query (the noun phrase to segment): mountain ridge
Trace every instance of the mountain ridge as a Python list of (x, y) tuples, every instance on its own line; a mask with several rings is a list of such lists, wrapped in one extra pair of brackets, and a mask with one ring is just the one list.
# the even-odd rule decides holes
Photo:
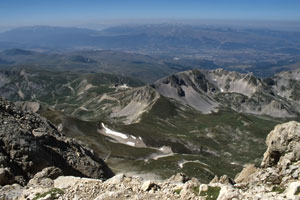
[[(244, 74), (236, 72), (230, 72), (220, 68), (215, 70), (192, 70), (178, 73), (154, 82), (154, 87), (162, 94), (168, 97), (173, 98), (198, 110), (204, 113), (214, 112), (217, 111), (218, 106), (225, 106), (237, 111), (242, 112), (260, 115), (266, 115), (279, 118), (290, 117), (295, 117), (299, 114), (293, 110), (288, 99), (284, 99), (279, 96), (279, 89), (274, 85), (271, 87), (266, 84), (263, 80), (255, 77), (252, 73)], [(199, 99), (201, 99), (203, 105), (199, 104)], [(298, 105), (298, 101), (294, 101), (293, 104)]]
[[(124, 78), (116, 78), (94, 74), (81, 74), (73, 73), (66, 76), (62, 73), (45, 73), (20, 70), (11, 75), (21, 78), (11, 79), (4, 72), (0, 91), (20, 101), (22, 93), (29, 98), (24, 100), (34, 101), (38, 100), (41, 104), (41, 108), (38, 112), (57, 125), (67, 136), (76, 138), (84, 142), (118, 171), (136, 170), (141, 173), (153, 173), (164, 178), (178, 171), (190, 174), (198, 173), (197, 177), (206, 182), (215, 174), (221, 175), (226, 172), (232, 176), (247, 162), (258, 162), (258, 158), (264, 151), (263, 145), (257, 146), (259, 144), (263, 144), (265, 133), (269, 131), (277, 124), (286, 120), (285, 116), (280, 116), (282, 110), (271, 104), (271, 115), (250, 112), (240, 109), (250, 105), (259, 110), (260, 106), (266, 109), (270, 102), (275, 98), (276, 101), (286, 103), (285, 99), (275, 94), (272, 88), (277, 80), (268, 80), (257, 78), (251, 74), (243, 74), (221, 70), (195, 70), (178, 73), (162, 79), (153, 84), (146, 85)], [(186, 102), (180, 100), (191, 94), (186, 91), (187, 88), (192, 89), (198, 95), (213, 102), (219, 103), (215, 111), (205, 114), (194, 108)], [(154, 86), (158, 83), (169, 86), (178, 100), (166, 96)], [(43, 87), (45, 94), (35, 93), (35, 99), (26, 87), (36, 84)], [(274, 111), (273, 107), (277, 108), (279, 118), (273, 118)], [(269, 101), (262, 102), (260, 96), (268, 96)], [(243, 91), (237, 86), (244, 84)], [(171, 167), (167, 169), (162, 166), (167, 164)], [(241, 107), (239, 102), (244, 102), (245, 106)], [(50, 80), (53, 85), (46, 85)], [(222, 163), (223, 168), (217, 167)], [(24, 104), (22, 107), (31, 107)], [(163, 151), (167, 148), (171, 151)]]

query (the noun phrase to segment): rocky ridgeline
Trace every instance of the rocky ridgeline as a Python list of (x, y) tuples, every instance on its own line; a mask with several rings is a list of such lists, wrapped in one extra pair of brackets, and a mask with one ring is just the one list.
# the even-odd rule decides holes
[[(199, 69), (185, 71), (174, 74), (168, 77), (163, 78), (155, 82), (152, 86), (162, 95), (174, 99), (186, 105), (188, 105), (201, 112), (207, 114), (207, 113), (216, 112), (221, 108), (228, 108), (239, 112), (260, 115), (266, 115), (275, 118), (292, 118), (299, 115), (298, 110), (292, 108), (299, 108), (299, 103), (300, 95), (298, 94), (300, 83), (298, 77), (281, 75), (284, 80), (279, 79), (279, 77), (271, 78), (264, 80), (256, 77), (251, 73), (245, 74), (232, 71), (227, 71), (221, 68), (214, 70), (203, 70)], [(298, 74), (298, 71), (290, 71), (291, 74)], [(292, 85), (297, 85), (297, 87), (290, 86)]]
[[(220, 200), (233, 199), (300, 199), (300, 182), (299, 178), (300, 172), (300, 123), (294, 121), (279, 125), (268, 135), (266, 142), (268, 147), (260, 167), (249, 164), (236, 176), (234, 180), (225, 175), (220, 178), (216, 177), (208, 184), (201, 183), (195, 178), (189, 178), (182, 174), (177, 174), (166, 180), (146, 180), (137, 176), (130, 176), (119, 174), (105, 181), (108, 175), (101, 170), (106, 165), (93, 161), (94, 157), (90, 152), (76, 143), (60, 135), (50, 123), (36, 115), (15, 110), (13, 105), (1, 100), (1, 119), (5, 119), (1, 124), (1, 167), (6, 167), (0, 169), (1, 181), (8, 175), (15, 176), (14, 182), (19, 182), (19, 184), (5, 185), (0, 190), (0, 199), (41, 199), (45, 200), (58, 199), (93, 199), (100, 200), (123, 199), (141, 199), (145, 200), (160, 199), (216, 199)], [(43, 164), (46, 160), (51, 161), (49, 153), (53, 151), (61, 156), (60, 162), (67, 163), (74, 169), (80, 171), (80, 175), (67, 170), (53, 161), (53, 166)], [(83, 174), (95, 178), (99, 175), (103, 179), (79, 178)], [(30, 179), (26, 186), (21, 186), (27, 179)], [(44, 128), (42, 131), (36, 127)], [(38, 166), (34, 165), (39, 162)], [(80, 159), (76, 159), (77, 155)]]
[(23, 111), (11, 103), (0, 97), (0, 172), (0, 185), (3, 185), (16, 183), (22, 185), (26, 185), (29, 180), (38, 172), (47, 167), (56, 166), (60, 171), (60, 175), (68, 175), (104, 179), (110, 178), (113, 174), (104, 161), (95, 156), (91, 151), (81, 145), (77, 141), (65, 137), (59, 132), (55, 126), (45, 119), (34, 113)]

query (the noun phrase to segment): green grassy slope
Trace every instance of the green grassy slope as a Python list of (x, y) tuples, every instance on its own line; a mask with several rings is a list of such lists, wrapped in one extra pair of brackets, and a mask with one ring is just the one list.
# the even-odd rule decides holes
[[(56, 124), (62, 123), (65, 128), (63, 130), (66, 135), (77, 138), (94, 150), (97, 154), (106, 159), (106, 162), (117, 172), (133, 172), (145, 174), (150, 173), (157, 175), (162, 178), (168, 178), (173, 174), (179, 172), (183, 172), (190, 176), (196, 177), (205, 182), (209, 181), (216, 174), (218, 175), (227, 174), (233, 178), (237, 172), (239, 172), (244, 164), (250, 162), (258, 163), (265, 149), (264, 141), (266, 136), (278, 122), (273, 121), (239, 113), (227, 110), (223, 110), (217, 113), (204, 115), (182, 106), (163, 97), (161, 97), (155, 104), (150, 112), (144, 114), (142, 120), (138, 123), (127, 125), (110, 124), (109, 122), (103, 121), (112, 129), (138, 137), (142, 137), (148, 148), (137, 148), (118, 143), (110, 138), (100, 134), (97, 130), (99, 128), (102, 121), (88, 122), (66, 116), (59, 112), (53, 111), (44, 112), (43, 115), (52, 121)], [(174, 153), (168, 156), (159, 158), (159, 156), (164, 154), (157, 149), (163, 146), (169, 146)]]

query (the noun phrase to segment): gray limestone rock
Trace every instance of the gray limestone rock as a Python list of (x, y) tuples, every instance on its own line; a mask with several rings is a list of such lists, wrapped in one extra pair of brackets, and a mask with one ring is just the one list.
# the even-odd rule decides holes
[(270, 167), (278, 165), (278, 166), (285, 167), (292, 162), (300, 160), (300, 122), (292, 121), (287, 123), (281, 124), (276, 126), (272, 132), (268, 136), (266, 142), (268, 148), (264, 155), (262, 163), (261, 162), (262, 167)]
[[(0, 168), (9, 168), (11, 173), (14, 178), (14, 181), (22, 185), (26, 184), (35, 174), (47, 167), (59, 167), (64, 175), (72, 175), (82, 177), (87, 177), (103, 179), (104, 180), (113, 176), (113, 172), (108, 167), (103, 160), (99, 158), (88, 149), (79, 144), (76, 140), (67, 138), (61, 134), (53, 124), (37, 114), (21, 110), (13, 104), (0, 97)], [(9, 173), (2, 172), (3, 177), (7, 177)], [(47, 173), (54, 175), (56, 172), (50, 170)], [(6, 181), (1, 184), (4, 184), (10, 183)]]

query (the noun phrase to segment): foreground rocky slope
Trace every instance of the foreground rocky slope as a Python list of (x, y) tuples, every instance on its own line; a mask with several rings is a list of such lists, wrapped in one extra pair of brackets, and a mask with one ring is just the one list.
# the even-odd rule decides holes
[(216, 177), (208, 184), (202, 184), (195, 178), (190, 179), (182, 174), (178, 174), (167, 180), (162, 181), (156, 180), (145, 180), (139, 177), (120, 174), (106, 181), (68, 176), (52, 177), (48, 175), (58, 170), (54, 168), (47, 168), (36, 174), (26, 187), (22, 187), (18, 185), (8, 185), (1, 188), (0, 196), (9, 199), (17, 198), (24, 199), (93, 199), (101, 200), (116, 199), (216, 199), (220, 200), (235, 199), (300, 199), (300, 156), (299, 152), (300, 142), (300, 123), (292, 121), (287, 123), (276, 126), (274, 130), (270, 133), (266, 141), (268, 148), (264, 156), (261, 166), (257, 168), (253, 165), (248, 165), (238, 174), (234, 180), (225, 175), (220, 178)]
[(84, 147), (74, 140), (64, 137), (50, 122), (36, 114), (29, 112), (22, 111), (13, 104), (0, 97), (0, 156), (0, 185), (16, 183), (24, 185), (38, 172), (47, 167), (53, 166), (57, 167), (60, 175), (71, 175), (83, 177), (98, 178), (104, 180), (111, 177), (113, 174), (106, 164), (89, 150)]

